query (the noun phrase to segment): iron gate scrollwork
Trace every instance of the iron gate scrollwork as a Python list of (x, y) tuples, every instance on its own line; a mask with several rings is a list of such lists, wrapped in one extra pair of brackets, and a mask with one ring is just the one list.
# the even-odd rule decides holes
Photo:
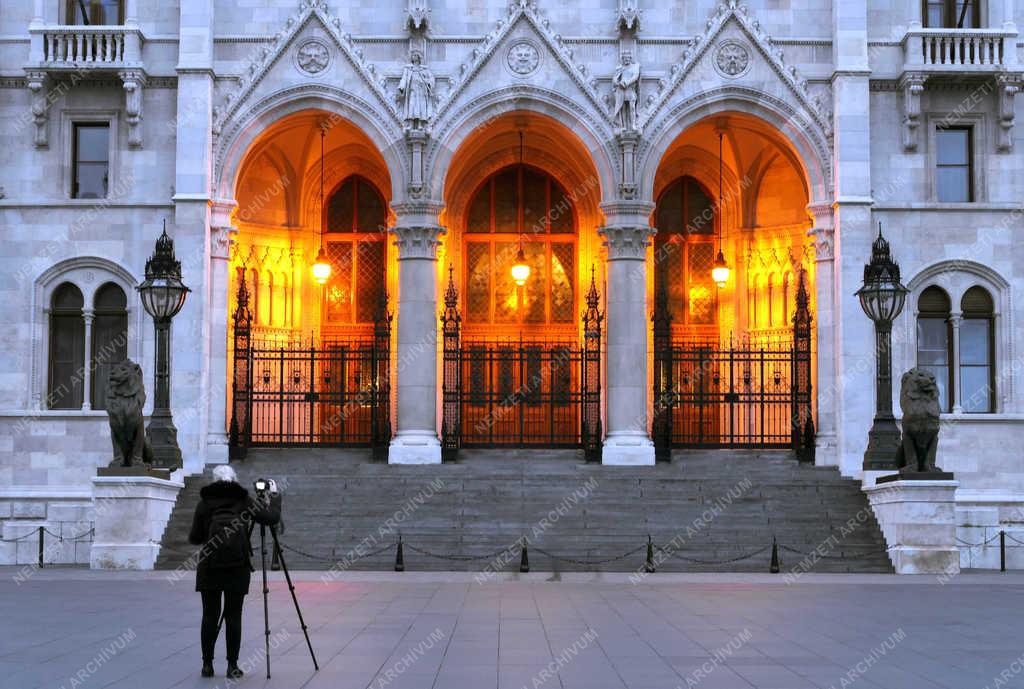
[(732, 448), (791, 448), (801, 461), (813, 461), (815, 433), (812, 412), (811, 367), (811, 318), (804, 273), (801, 272), (791, 339), (730, 339), (726, 342), (673, 339), (664, 286), (657, 286), (653, 316), (654, 366), (654, 410), (652, 429), (657, 461), (669, 461), (671, 448), (717, 447)]
[(599, 298), (593, 278), (583, 317), (584, 333), (582, 342), (560, 340), (548, 341), (463, 339), (457, 294), (451, 267), (441, 320), (443, 341), (442, 420), (442, 460), (454, 462), (461, 447), (583, 447), (586, 461), (599, 461), (601, 449), (600, 390), (601, 313), (598, 308)]
[(249, 447), (370, 446), (375, 460), (385, 460), (391, 435), (390, 414), (390, 334), (391, 316), (386, 309), (386, 296), (382, 295), (378, 304), (371, 338), (351, 338), (295, 340), (261, 340), (253, 337), (247, 290), (243, 280), (239, 287), (234, 323), (232, 412), (229, 437), (229, 456), (233, 459), (245, 458)]

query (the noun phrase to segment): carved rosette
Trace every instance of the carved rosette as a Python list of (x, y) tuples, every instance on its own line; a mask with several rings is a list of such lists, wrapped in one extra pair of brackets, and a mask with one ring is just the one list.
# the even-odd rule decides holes
[(733, 39), (728, 39), (721, 42), (716, 51), (714, 59), (714, 65), (719, 74), (728, 78), (737, 78), (745, 74), (751, 65), (749, 48), (741, 42)]
[(407, 225), (393, 227), (390, 231), (396, 238), (395, 243), (399, 251), (399, 260), (410, 259), (423, 259), (436, 260), (436, 250), (440, 242), (440, 237), (447, 232), (444, 227), (433, 225)]
[(643, 225), (616, 225), (603, 227), (598, 230), (599, 234), (604, 237), (604, 244), (608, 249), (608, 260), (644, 260), (646, 256), (646, 249), (650, 244), (650, 240), (656, 231), (653, 227)]

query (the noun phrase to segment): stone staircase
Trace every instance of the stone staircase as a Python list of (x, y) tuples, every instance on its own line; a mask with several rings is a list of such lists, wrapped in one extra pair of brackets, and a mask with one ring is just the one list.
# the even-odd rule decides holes
[[(648, 467), (611, 467), (584, 464), (581, 453), (570, 451), (462, 450), (458, 463), (428, 466), (393, 466), (369, 463), (369, 450), (293, 449), (251, 451), (248, 459), (234, 465), (244, 486), (261, 476), (272, 477), (284, 486), (284, 508), (286, 560), (291, 569), (393, 570), (398, 533), (402, 533), (405, 570), (519, 571), (520, 553), (517, 546), (496, 559), (492, 556), (525, 536), (533, 571), (643, 571), (648, 534), (659, 547), (653, 550), (658, 571), (768, 572), (773, 536), (778, 540), (782, 571), (847, 572), (892, 572), (882, 535), (858, 482), (842, 478), (835, 468), (800, 466), (787, 451), (675, 451), (672, 463)], [(200, 487), (211, 481), (209, 473), (187, 479), (164, 534), (157, 569), (175, 569), (196, 550), (186, 540)], [(820, 546), (824, 557), (804, 557)]]

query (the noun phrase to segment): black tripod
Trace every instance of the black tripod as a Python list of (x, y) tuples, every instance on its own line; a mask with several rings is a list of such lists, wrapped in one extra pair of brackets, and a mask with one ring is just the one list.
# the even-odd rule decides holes
[[(275, 526), (271, 525), (269, 529), (273, 539), (274, 555), (279, 562), (284, 573), (294, 605), (311, 657), (315, 671), (319, 670), (317, 661), (297, 598), (279, 541)], [(267, 566), (266, 535), (267, 525), (260, 524), (261, 565), (263, 589), (263, 600), (265, 627), (265, 642), (267, 677), (271, 678), (270, 665), (270, 634), (268, 601)]]

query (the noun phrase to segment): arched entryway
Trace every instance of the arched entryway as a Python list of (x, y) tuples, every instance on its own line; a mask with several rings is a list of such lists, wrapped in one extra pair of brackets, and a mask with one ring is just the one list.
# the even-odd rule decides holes
[(458, 336), (445, 338), (444, 359), (443, 441), (447, 450), (473, 446), (574, 447), (584, 445), (587, 432), (584, 416), (589, 413), (597, 426), (600, 413), (600, 358), (586, 359), (582, 319), (586, 291), (596, 284), (600, 188), (595, 168), (581, 141), (566, 127), (546, 116), (516, 111), (500, 117), (469, 137), (453, 156), (445, 186), (446, 206), (443, 220), (448, 229), (442, 264), (448, 267), (449, 296), (458, 312)]
[[(810, 384), (813, 379), (812, 335), (807, 318), (813, 307), (814, 260), (806, 234), (812, 223), (806, 211), (810, 200), (806, 173), (790, 142), (766, 122), (743, 112), (726, 112), (698, 121), (679, 135), (666, 150), (655, 174), (652, 225), (656, 228), (651, 255), (650, 301), (654, 304), (652, 347), (654, 439), (664, 458), (667, 447), (787, 447), (801, 442), (811, 414)], [(727, 279), (716, 284), (711, 271), (721, 259), (729, 269)]]
[[(390, 436), (390, 318), (386, 295), (395, 291), (395, 249), (387, 239), (393, 221), (388, 205), (392, 185), (386, 162), (367, 134), (348, 121), (319, 109), (295, 111), (267, 127), (249, 146), (239, 165), (233, 193), (238, 205), (232, 216), (237, 233), (230, 260), (229, 384), (231, 391), (231, 443), (236, 455), (248, 446), (375, 445), (385, 449)], [(322, 259), (330, 269), (326, 279), (316, 280), (311, 266)]]

